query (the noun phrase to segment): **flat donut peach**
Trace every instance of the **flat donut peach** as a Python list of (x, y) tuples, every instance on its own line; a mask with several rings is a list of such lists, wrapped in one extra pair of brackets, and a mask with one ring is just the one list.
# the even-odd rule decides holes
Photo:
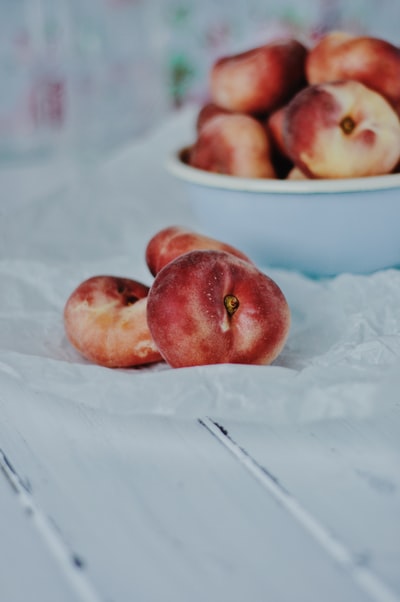
[(146, 262), (153, 277), (168, 263), (179, 256), (187, 252), (195, 250), (220, 250), (228, 252), (244, 260), (253, 263), (243, 252), (228, 244), (179, 225), (174, 225), (165, 228), (157, 232), (150, 240), (147, 245), (145, 254)]
[(64, 307), (64, 324), (66, 335), (71, 344), (87, 359), (97, 364), (112, 368), (132, 367), (161, 361), (162, 359), (148, 328), (146, 315), (147, 309), (147, 298), (149, 287), (137, 281), (121, 277), (106, 275), (92, 277), (84, 281), (72, 292)]

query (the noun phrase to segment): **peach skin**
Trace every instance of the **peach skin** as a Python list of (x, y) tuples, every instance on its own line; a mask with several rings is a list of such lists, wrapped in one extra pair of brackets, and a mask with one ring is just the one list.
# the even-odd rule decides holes
[(235, 114), (219, 114), (207, 120), (201, 128), (189, 154), (189, 164), (193, 167), (216, 173), (241, 177), (258, 178), (275, 178), (276, 174), (271, 159), (271, 152), (270, 143), (266, 129), (259, 121), (249, 115)]
[(269, 364), (279, 355), (287, 339), (290, 323), (290, 310), (282, 291), (275, 282), (252, 264), (224, 251), (208, 250), (190, 251), (168, 263), (156, 276), (148, 296), (147, 317), (150, 331), (164, 359), (172, 368), (222, 363)]
[(333, 31), (325, 35), (309, 52), (306, 59), (306, 74), (309, 84), (316, 84), (339, 80), (356, 80), (384, 96), (395, 109), (400, 114), (400, 48), (385, 40), (369, 36), (357, 36), (341, 31)]
[(286, 107), (284, 121), (284, 142), (289, 155), (296, 166), (309, 178), (353, 178), (387, 174), (393, 170), (400, 158), (400, 121), (394, 110), (384, 97), (359, 82), (350, 80), (310, 86), (298, 93)]
[(70, 343), (87, 359), (102, 366), (113, 368), (130, 367), (162, 361), (162, 358), (151, 336), (147, 323), (147, 298), (149, 287), (135, 280), (114, 276), (102, 275), (92, 277), (82, 283), (71, 293), (64, 307), (64, 323), (66, 335)]
[(307, 54), (307, 48), (297, 40), (289, 38), (272, 42), (259, 47), (253, 48), (239, 54), (223, 57), (216, 61), (210, 71), (210, 91), (212, 102), (231, 111), (254, 114), (267, 113), (273, 111), (282, 105), (306, 84), (305, 73), (305, 61)]
[(239, 250), (228, 244), (194, 231), (182, 226), (174, 225), (165, 228), (159, 231), (151, 238), (146, 247), (145, 256), (146, 262), (153, 277), (168, 263), (179, 256), (190, 251), (197, 250), (220, 250), (228, 252), (246, 261), (252, 262), (247, 256)]

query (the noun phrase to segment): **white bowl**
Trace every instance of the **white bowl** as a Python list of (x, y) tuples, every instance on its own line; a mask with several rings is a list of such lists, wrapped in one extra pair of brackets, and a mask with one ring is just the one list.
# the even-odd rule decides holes
[(344, 272), (366, 274), (382, 269), (400, 266), (400, 174), (350, 179), (310, 180), (289, 180), (244, 178), (215, 174), (189, 166), (185, 161), (188, 149), (184, 147), (167, 158), (167, 170), (187, 186), (188, 199), (203, 233), (232, 244), (247, 254), (259, 265), (299, 271), (315, 277), (333, 276)]

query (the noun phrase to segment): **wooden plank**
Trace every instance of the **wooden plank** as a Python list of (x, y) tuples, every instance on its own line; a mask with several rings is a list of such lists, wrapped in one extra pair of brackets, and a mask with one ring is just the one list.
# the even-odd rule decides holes
[(41, 521), (43, 518), (34, 506), (30, 503), (28, 494), (21, 485), (15, 482), (15, 474), (6, 457), (0, 453), (0, 508), (1, 512), (0, 529), (0, 599), (5, 602), (23, 602), (29, 600), (37, 600), (41, 602), (95, 602), (95, 598), (90, 598), (86, 593), (86, 587), (81, 581), (78, 568), (67, 557), (61, 554), (58, 547), (49, 546), (49, 541), (44, 541)]
[[(384, 412), (363, 419), (341, 418), (280, 427), (263, 424), (247, 424), (224, 420), (222, 426), (226, 434), (219, 429), (220, 439), (230, 446), (232, 442), (255, 462), (261, 471), (277, 477), (279, 485), (314, 522), (339, 543), (346, 560), (354, 567), (364, 567), (378, 586), (395, 600), (400, 600), (400, 414), (398, 406), (394, 404)], [(211, 429), (214, 423), (210, 420)]]
[(162, 599), (186, 602), (227, 600), (261, 602), (268, 600), (287, 602), (338, 601), (365, 602), (369, 599), (342, 568), (327, 555), (322, 553), (318, 544), (298, 523), (197, 420), (180, 421), (165, 417), (119, 416), (87, 408), (83, 404), (63, 403), (61, 399), (26, 396), (20, 391), (18, 397), (0, 400), (0, 439), (21, 481), (29, 480), (32, 498), (41, 512), (56, 528), (64, 545), (81, 559), (83, 574), (100, 599), (118, 601), (135, 600), (156, 602)]

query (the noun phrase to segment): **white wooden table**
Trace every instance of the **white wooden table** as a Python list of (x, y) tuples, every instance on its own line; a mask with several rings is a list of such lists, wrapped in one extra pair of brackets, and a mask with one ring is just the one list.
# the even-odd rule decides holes
[[(396, 311), (387, 311), (372, 334), (372, 317), (362, 321), (368, 307), (379, 306), (373, 279), (345, 280), (328, 285), (280, 275), (294, 306), (294, 329), (281, 362), (270, 368), (225, 367), (171, 371), (111, 371), (88, 365), (69, 348), (62, 331), (61, 310), (67, 294), (82, 278), (104, 270), (127, 270), (134, 264), (137, 276), (147, 278), (141, 250), (150, 233), (167, 223), (191, 223), (192, 215), (174, 185), (161, 170), (153, 178), (150, 167), (187, 134), (188, 118), (128, 150), (102, 168), (100, 178), (82, 177), (66, 184), (65, 173), (48, 188), (30, 176), (21, 191), (21, 172), (7, 173), (1, 228), (0, 295), (0, 602), (268, 602), (400, 602), (400, 344)], [(329, 312), (348, 290), (360, 295), (356, 303), (351, 298), (339, 319)], [(320, 311), (299, 319), (310, 297), (321, 295)], [(324, 311), (332, 317), (332, 330), (323, 334)], [(129, 168), (138, 159), (134, 175)]]
[(359, 600), (394, 601), (400, 599), (399, 550), (399, 411), (395, 409), (378, 422), (338, 420), (309, 427), (272, 428), (265, 424), (217, 423), (210, 416), (188, 421), (164, 417), (117, 417), (72, 405), (61, 409), (51, 407), (51, 400), (22, 399), (2, 400), (1, 405), (1, 582), (2, 600), (222, 600)]

